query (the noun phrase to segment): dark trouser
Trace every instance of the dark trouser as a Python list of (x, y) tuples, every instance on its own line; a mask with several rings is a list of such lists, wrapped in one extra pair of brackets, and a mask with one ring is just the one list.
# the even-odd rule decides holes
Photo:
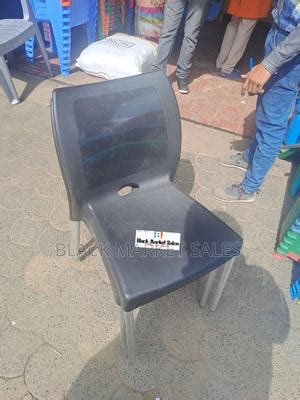
[(177, 65), (177, 78), (181, 79), (185, 79), (189, 77), (192, 64), (192, 60), (197, 44), (201, 25), (204, 18), (207, 6), (209, 0), (167, 0), (165, 6), (164, 25), (159, 42), (158, 53), (157, 59), (153, 67), (153, 69), (165, 71), (168, 59), (173, 49), (178, 30), (186, 7), (186, 12), (184, 32), (184, 37)]

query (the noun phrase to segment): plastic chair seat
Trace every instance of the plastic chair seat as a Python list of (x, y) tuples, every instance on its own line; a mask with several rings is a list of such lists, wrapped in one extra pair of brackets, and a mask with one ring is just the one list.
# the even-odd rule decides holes
[(25, 42), (29, 35), (34, 35), (35, 31), (34, 32), (34, 27), (33, 22), (22, 19), (6, 19), (4, 20), (0, 20), (0, 54), (6, 54)]
[[(111, 278), (117, 303), (126, 311), (130, 311), (140, 306), (165, 295), (210, 272), (238, 254), (242, 244), (241, 238), (230, 228), (204, 207), (180, 191), (167, 178), (158, 184), (151, 182), (142, 182), (140, 187), (123, 197), (118, 194), (118, 185), (115, 192), (90, 202), (84, 207), (84, 220), (88, 226), (91, 226), (103, 257), (108, 259), (107, 271)], [(164, 232), (181, 232), (181, 251), (147, 249), (135, 247), (135, 234), (137, 229), (158, 231), (158, 227)]]

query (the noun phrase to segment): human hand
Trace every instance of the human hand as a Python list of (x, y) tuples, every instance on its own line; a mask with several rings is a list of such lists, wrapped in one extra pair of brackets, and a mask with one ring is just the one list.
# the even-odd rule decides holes
[(242, 87), (241, 94), (244, 95), (247, 91), (249, 95), (255, 95), (263, 93), (263, 88), (266, 83), (272, 75), (264, 66), (261, 62), (260, 64), (256, 65), (253, 69), (246, 74), (241, 77), (246, 80), (245, 81)]

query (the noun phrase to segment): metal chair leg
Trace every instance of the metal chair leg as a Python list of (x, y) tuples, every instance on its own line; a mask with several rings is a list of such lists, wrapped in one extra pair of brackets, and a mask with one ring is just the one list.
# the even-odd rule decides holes
[(20, 101), (13, 82), (8, 68), (5, 60), (4, 56), (0, 56), (0, 83), (1, 83), (6, 94), (11, 104), (15, 105), (16, 104), (20, 103)]
[(121, 335), (122, 347), (123, 353), (126, 358), (127, 356), (130, 363), (134, 360), (135, 350), (135, 346), (134, 323), (134, 318), (133, 311), (129, 312), (125, 312), (120, 307), (120, 315)]
[(71, 227), (71, 236), (70, 251), (70, 255), (78, 257), (80, 246), (80, 221), (70, 221)]
[(211, 308), (212, 311), (216, 311), (215, 310), (219, 302), (221, 296), (223, 292), (230, 273), (234, 263), (235, 259), (236, 258), (233, 258), (227, 262), (224, 266), (221, 277), (218, 284), (212, 303)]
[(217, 269), (216, 269), (209, 273), (207, 281), (203, 295), (200, 302), (200, 304), (203, 308), (205, 306), (210, 292), (211, 288), (217, 272)]
[(44, 60), (50, 76), (53, 76), (50, 63), (49, 64), (49, 59), (47, 53), (44, 43), (44, 42), (40, 33), (38, 26), (36, 26), (36, 30), (35, 34)]

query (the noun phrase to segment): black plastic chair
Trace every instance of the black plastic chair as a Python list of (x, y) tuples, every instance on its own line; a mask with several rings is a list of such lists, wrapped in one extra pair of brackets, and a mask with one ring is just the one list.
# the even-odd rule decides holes
[[(127, 346), (128, 355), (133, 355), (134, 341), (134, 322), (132, 310), (167, 294), (209, 273), (209, 277), (201, 302), (202, 307), (206, 303), (217, 269), (226, 263), (210, 308), (215, 309), (222, 293), (235, 257), (240, 253), (242, 239), (230, 228), (209, 211), (177, 188), (172, 182), (179, 162), (181, 142), (181, 130), (178, 108), (174, 94), (166, 77), (160, 71), (147, 74), (94, 84), (56, 89), (53, 93), (52, 110), (52, 122), (57, 154), (68, 195), (72, 228), (72, 249), (78, 251), (80, 221), (84, 221), (97, 243), (108, 273), (116, 301), (121, 310), (121, 330), (123, 341)], [(155, 231), (160, 238), (163, 232), (180, 233), (180, 250), (143, 248), (137, 247), (136, 230)]]

